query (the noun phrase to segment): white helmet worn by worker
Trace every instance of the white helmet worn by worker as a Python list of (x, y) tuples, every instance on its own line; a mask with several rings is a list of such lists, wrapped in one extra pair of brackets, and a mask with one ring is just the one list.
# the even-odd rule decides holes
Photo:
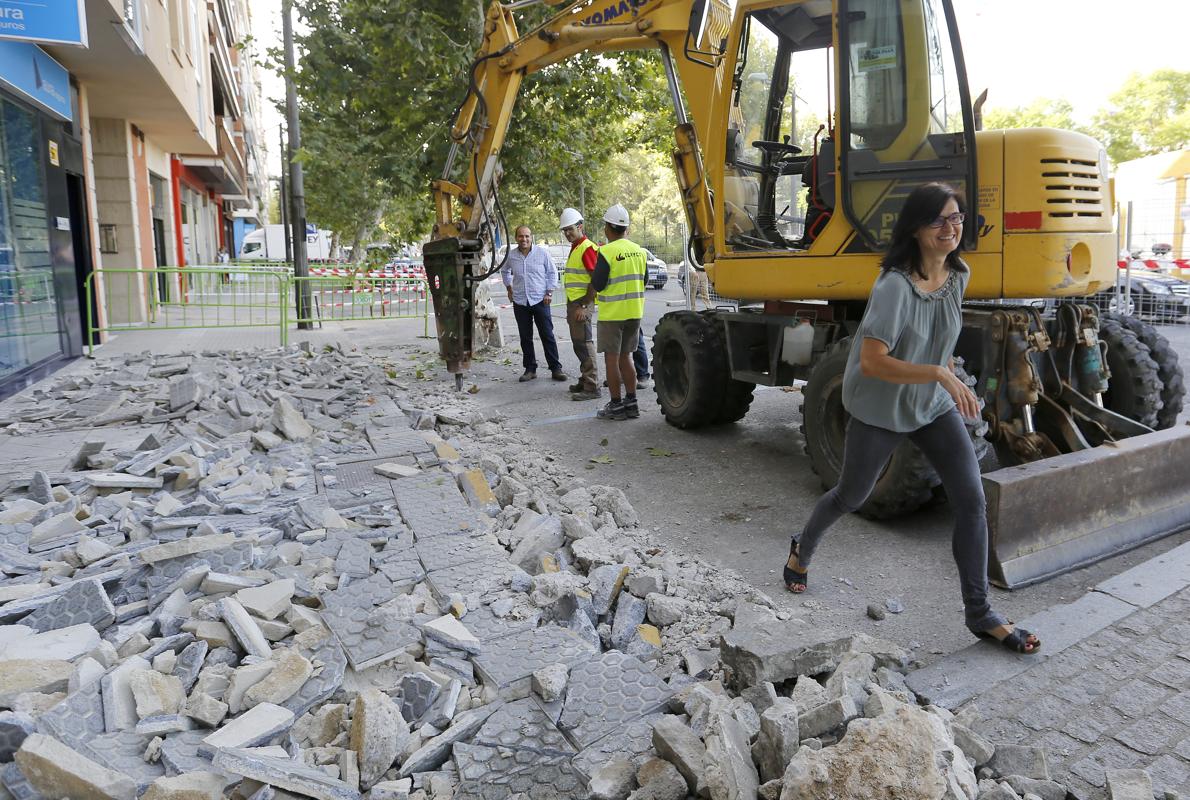
[(627, 211), (621, 204), (615, 204), (608, 208), (603, 218), (604, 222), (621, 227), (627, 228), (629, 225), (629, 216)]
[(583, 218), (579, 211), (573, 208), (568, 207), (563, 210), (560, 216), (559, 223), (561, 230), (583, 222)]

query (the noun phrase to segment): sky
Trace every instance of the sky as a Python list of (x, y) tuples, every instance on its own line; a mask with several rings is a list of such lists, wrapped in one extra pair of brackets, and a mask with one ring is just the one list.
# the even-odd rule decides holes
[[(986, 87), (990, 93), (985, 108), (1012, 108), (1040, 98), (1063, 98), (1072, 103), (1076, 118), (1089, 119), (1133, 72), (1148, 73), (1165, 67), (1190, 72), (1190, 47), (1183, 41), (1190, 28), (1190, 0), (1132, 0), (1126, 3), (1104, 0), (953, 0), (966, 62), (972, 98)], [(276, 127), (283, 120), (273, 101), (284, 99), (283, 81), (261, 69), (265, 101), (264, 117), (270, 174), (280, 174)], [(254, 34), (261, 48), (281, 45), (280, 0), (251, 0)]]

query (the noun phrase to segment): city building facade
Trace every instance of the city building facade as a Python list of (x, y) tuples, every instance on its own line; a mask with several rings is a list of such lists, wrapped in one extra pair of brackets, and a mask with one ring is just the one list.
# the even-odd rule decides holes
[(91, 326), (146, 321), (152, 302), (183, 300), (186, 282), (173, 274), (158, 274), (156, 281), (138, 273), (156, 268), (214, 265), (237, 252), (237, 238), (267, 220), (267, 180), (260, 125), (261, 95), (255, 64), (238, 46), (251, 29), (248, 0), (50, 0), (56, 18), (41, 28), (32, 22), (23, 29), (0, 28), (0, 168), (6, 178), (0, 200), (0, 397), (11, 393), (82, 352)]

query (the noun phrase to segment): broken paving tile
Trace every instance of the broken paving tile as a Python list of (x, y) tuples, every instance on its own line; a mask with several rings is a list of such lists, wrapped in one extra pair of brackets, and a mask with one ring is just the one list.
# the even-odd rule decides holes
[(484, 652), (473, 659), (477, 673), (487, 682), (501, 691), (518, 688), (515, 684), (524, 683), (526, 694), (528, 680), (533, 672), (545, 666), (561, 663), (571, 666), (589, 659), (595, 651), (594, 647), (571, 632), (557, 626), (547, 625), (484, 643)]
[(37, 721), (39, 731), (57, 738), (74, 749), (78, 749), (88, 741), (104, 733), (106, 729), (100, 681), (97, 680), (78, 689), (40, 716)]
[(427, 572), (431, 572), (469, 562), (484, 560), (508, 560), (508, 552), (492, 536), (482, 535), (481, 536), (438, 538), (433, 540), (418, 542), (414, 547)]
[(353, 537), (343, 542), (336, 558), (334, 570), (337, 575), (344, 575), (361, 578), (365, 578), (372, 574), (371, 561), (374, 550), (371, 545), (359, 538)]
[(338, 639), (354, 669), (358, 671), (390, 658), (411, 645), (420, 643), (423, 639), (420, 630), (412, 624), (383, 609), (364, 608), (356, 606), (328, 608), (322, 611), (322, 617), (327, 626)]
[(527, 750), (543, 755), (573, 756), (577, 750), (557, 728), (547, 714), (540, 708), (535, 700), (527, 698), (506, 704), (496, 711), (480, 728), (473, 740), (473, 744), (517, 750)]
[(589, 779), (593, 774), (608, 762), (619, 758), (638, 764), (654, 754), (652, 740), (654, 723), (665, 715), (661, 712), (642, 717), (629, 723), (587, 746), (574, 756), (572, 764), (577, 770)]
[(353, 579), (333, 591), (324, 593), (321, 598), (325, 607), (336, 611), (354, 608), (366, 608), (384, 603), (393, 598), (393, 582), (383, 571), (361, 579)]
[(24, 618), (21, 623), (42, 632), (82, 624), (90, 624), (101, 632), (115, 621), (115, 609), (106, 591), (98, 580), (90, 579), (76, 582), (49, 603), (37, 609)]
[(482, 562), (471, 562), (428, 573), (427, 579), (436, 596), (444, 602), (451, 594), (490, 596), (512, 586), (527, 589), (532, 579), (523, 569), (505, 560), (490, 559)]
[(585, 747), (611, 733), (623, 729), (626, 724), (661, 709), (668, 701), (673, 691), (639, 659), (610, 649), (598, 657), (585, 660), (572, 667), (559, 726), (578, 747)]
[(418, 432), (408, 428), (367, 426), (366, 433), (368, 439), (376, 456), (383, 459), (388, 459), (415, 454), (430, 452), (434, 449)]
[(456, 800), (495, 800), (517, 796), (550, 798), (554, 800), (581, 800), (589, 796), (583, 778), (570, 764), (568, 758), (559, 756), (544, 756), (525, 751), (503, 751), (495, 748), (459, 743), (454, 746), (454, 761), (460, 777), (460, 783), (453, 795)]

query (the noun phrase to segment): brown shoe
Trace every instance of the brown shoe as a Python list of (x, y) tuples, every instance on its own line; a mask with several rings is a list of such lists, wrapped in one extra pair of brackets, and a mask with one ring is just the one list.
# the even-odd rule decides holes
[(525, 382), (530, 381), (536, 379), (537, 376), (535, 371), (526, 370), (519, 378), (519, 382)]
[(569, 379), (566, 374), (559, 370), (551, 372), (551, 376), (552, 380), (561, 382)]

